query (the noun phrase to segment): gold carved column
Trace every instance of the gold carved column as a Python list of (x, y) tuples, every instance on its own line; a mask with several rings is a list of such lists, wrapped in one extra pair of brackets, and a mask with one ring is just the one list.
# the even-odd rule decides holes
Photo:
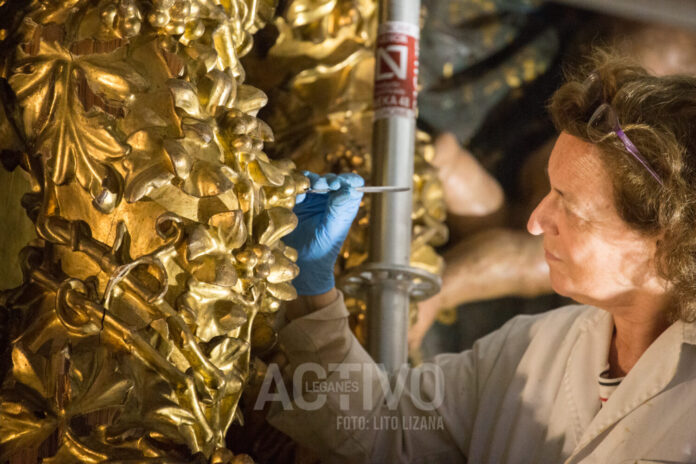
[(269, 161), (263, 144), (274, 139), (271, 129), (255, 115), (268, 99), (262, 91), (245, 83), (245, 72), (238, 59), (252, 47), (252, 34), (274, 15), (274, 0), (38, 0), (0, 2), (2, 69), (0, 120), (2, 160), (6, 168), (27, 172), (31, 187), (20, 200), (38, 236), (20, 252), (23, 284), (0, 294), (0, 461), (45, 457), (44, 462), (243, 462), (225, 448), (225, 431), (238, 416), (237, 405), (249, 372), (251, 331), (257, 314), (277, 311), (281, 301), (296, 298), (291, 282), (297, 272), (295, 252), (279, 240), (297, 224), (292, 211), (296, 193), (308, 185), (289, 160)]

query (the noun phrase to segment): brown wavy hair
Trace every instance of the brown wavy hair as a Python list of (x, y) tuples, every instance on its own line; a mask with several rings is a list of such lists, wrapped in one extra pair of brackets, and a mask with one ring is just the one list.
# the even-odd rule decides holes
[[(696, 77), (678, 75), (661, 77), (652, 76), (644, 69), (628, 59), (618, 57), (605, 50), (598, 50), (582, 66), (566, 73), (566, 82), (553, 96), (548, 107), (556, 128), (597, 146), (603, 161), (613, 180), (614, 203), (620, 217), (633, 228), (647, 235), (660, 237), (657, 243), (656, 262), (658, 274), (670, 283), (676, 304), (670, 316), (688, 322), (696, 320)], [(615, 112), (623, 130), (665, 185), (660, 185), (651, 175), (628, 151), (609, 126), (588, 124), (596, 109), (604, 103), (609, 103)]]

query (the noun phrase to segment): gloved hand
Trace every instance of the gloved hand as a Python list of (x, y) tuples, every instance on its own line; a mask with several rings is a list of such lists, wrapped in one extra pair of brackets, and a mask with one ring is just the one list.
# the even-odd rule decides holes
[(301, 268), (299, 275), (292, 281), (299, 295), (320, 295), (334, 288), (334, 265), (347, 234), (358, 211), (363, 193), (353, 189), (364, 185), (364, 180), (356, 174), (349, 173), (337, 175), (333, 174), (319, 175), (305, 170), (304, 175), (310, 179), (311, 188), (322, 189), (330, 189), (326, 194), (310, 193), (299, 195), (293, 210), (298, 218), (298, 227), (283, 239), (284, 243), (296, 249), (298, 253), (297, 265)]

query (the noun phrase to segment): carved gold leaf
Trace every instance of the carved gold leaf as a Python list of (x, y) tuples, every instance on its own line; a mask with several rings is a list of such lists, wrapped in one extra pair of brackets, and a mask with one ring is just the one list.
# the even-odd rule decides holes
[(112, 211), (120, 199), (123, 189), (121, 176), (109, 163), (128, 154), (130, 148), (125, 142), (125, 137), (117, 130), (115, 119), (96, 107), (86, 111), (78, 97), (77, 87), (81, 72), (94, 91), (109, 101), (126, 105), (136, 92), (144, 90), (146, 83), (135, 71), (123, 72), (124, 65), (113, 64), (122, 51), (106, 55), (75, 56), (58, 44), (41, 41), (37, 55), (29, 56), (20, 50), (14, 73), (9, 81), (22, 107), (24, 126), (36, 151), (49, 160), (48, 166), (52, 181), (58, 185), (66, 183), (74, 176), (93, 198), (95, 206), (104, 212)]

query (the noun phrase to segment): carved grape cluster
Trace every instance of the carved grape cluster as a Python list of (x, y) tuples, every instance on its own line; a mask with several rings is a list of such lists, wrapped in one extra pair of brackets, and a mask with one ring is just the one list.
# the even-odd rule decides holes
[[(147, 3), (136, 0), (117, 0), (101, 4), (100, 18), (103, 25), (123, 38), (130, 38), (139, 34), (143, 26), (143, 18), (145, 17), (148, 24), (156, 30), (169, 36), (177, 36), (187, 43), (199, 39), (205, 32), (205, 26), (201, 20), (201, 6), (197, 0), (157, 0)], [(206, 7), (207, 15), (214, 13)]]
[(205, 31), (205, 27), (200, 19), (201, 9), (199, 3), (195, 0), (155, 0), (152, 5), (152, 9), (147, 17), (149, 24), (156, 29), (165, 31), (168, 35), (182, 36), (187, 41), (192, 41), (201, 37)]
[(130, 38), (139, 34), (141, 29), (143, 16), (140, 8), (135, 0), (120, 0), (117, 2), (109, 3), (103, 6), (100, 12), (100, 17), (103, 25), (110, 29), (114, 30), (120, 36), (124, 38)]

